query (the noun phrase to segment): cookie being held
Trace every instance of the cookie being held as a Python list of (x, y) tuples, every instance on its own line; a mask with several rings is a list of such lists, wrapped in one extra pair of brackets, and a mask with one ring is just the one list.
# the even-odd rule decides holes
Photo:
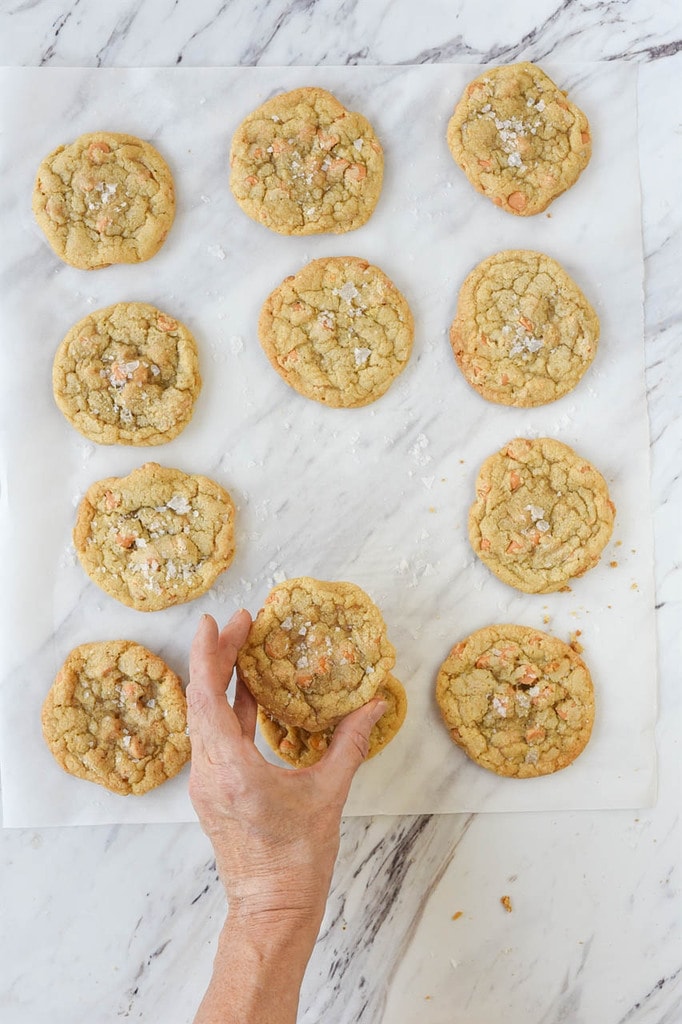
[(239, 205), (249, 217), (276, 232), (286, 235), (307, 235), (326, 232), (341, 233), (361, 227), (371, 216), (380, 195), (383, 177), (383, 151), (371, 125), (362, 114), (349, 111), (328, 91), (314, 87), (305, 87), (277, 95), (249, 114), (239, 126), (232, 139), (230, 159), (230, 187)]
[(201, 386), (196, 342), (187, 328), (173, 317), (148, 304), (137, 302), (122, 302), (90, 313), (71, 328), (58, 348), (53, 365), (53, 390), (56, 403), (68, 421), (88, 439), (101, 444), (157, 445), (168, 442), (178, 435), (190, 421)]
[(229, 567), (234, 555), (234, 506), (229, 494), (216, 482), (202, 475), (192, 475), (151, 462), (145, 464), (124, 477), (111, 477), (96, 482), (87, 491), (78, 508), (73, 540), (77, 555), (88, 576), (104, 591), (124, 604), (141, 611), (155, 611), (195, 599), (207, 591), (219, 575)]
[(469, 512), (469, 538), (475, 554), (505, 583), (527, 593), (548, 593), (562, 589), (572, 578), (581, 576), (597, 564), (613, 530), (615, 507), (609, 496), (607, 483), (599, 471), (567, 445), (550, 438), (529, 439), (517, 438), (482, 463), (476, 483), (476, 499)]
[(96, 269), (119, 263), (138, 263), (150, 259), (161, 247), (174, 220), (175, 210), (174, 186), (170, 169), (161, 155), (151, 144), (134, 136), (107, 132), (84, 134), (69, 144), (59, 146), (43, 160), (38, 170), (33, 193), (33, 213), (58, 258), (79, 269)]
[(573, 185), (587, 165), (591, 155), (591, 136), (587, 117), (540, 68), (529, 62), (489, 68), (467, 86), (448, 124), (447, 141), (453, 157), (476, 189), (506, 211), (516, 215), (527, 216), (543, 212), (554, 199)]
[(361, 588), (352, 583), (320, 581), (309, 577), (289, 579), (273, 588), (253, 623), (248, 637), (237, 658), (237, 672), (260, 706), (281, 723), (317, 733), (337, 724), (347, 714), (371, 700), (387, 677), (395, 662), (394, 648), (387, 639), (385, 623), (378, 608)]
[(407, 364), (412, 350), (414, 323), (407, 301), (393, 283), (380, 269), (357, 257), (328, 257), (312, 261), (276, 288), (264, 303), (259, 320), (259, 340), (272, 365), (288, 384), (302, 395), (332, 407), (354, 408), (369, 404), (383, 395)]
[(186, 730), (186, 701), (180, 680), (160, 658), (136, 642), (122, 640), (83, 644), (70, 652), (45, 699), (42, 710), (42, 727), (45, 740), (54, 757), (64, 770), (79, 778), (96, 783), (120, 795), (144, 794), (176, 775), (190, 759), (190, 742)]
[[(262, 735), (275, 753), (294, 768), (308, 767), (318, 762), (330, 744), (336, 727), (332, 726), (321, 732), (311, 732), (300, 727), (286, 726), (259, 706), (258, 722)], [(383, 750), (397, 734), (403, 724), (407, 710), (407, 701), (404, 686), (390, 674), (378, 688), (374, 696), (386, 701), (387, 709), (371, 730), (366, 760), (371, 759)]]
[(571, 647), (549, 634), (527, 627), (515, 625), (493, 625), (480, 630), (455, 645), (439, 670), (436, 687), (436, 697), (442, 718), (453, 740), (479, 765), (501, 776), (527, 778), (549, 774), (566, 767), (583, 751), (590, 738), (594, 719), (594, 689), (588, 667)]
[(455, 358), (467, 382), (487, 400), (509, 406), (524, 407), (539, 406), (559, 399), (575, 387), (594, 359), (600, 332), (597, 314), (578, 286), (555, 260), (545, 254), (528, 250), (507, 250), (492, 255), (477, 265), (466, 278), (459, 293), (457, 312), (450, 331), (450, 340)]

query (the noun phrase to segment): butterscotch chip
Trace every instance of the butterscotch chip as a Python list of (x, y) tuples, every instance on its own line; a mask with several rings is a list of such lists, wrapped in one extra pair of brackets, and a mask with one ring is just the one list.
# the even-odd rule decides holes
[[(319, 761), (330, 744), (336, 727), (332, 726), (322, 732), (311, 732), (300, 727), (286, 726), (259, 706), (258, 722), (262, 735), (276, 754), (295, 768), (307, 767)], [(395, 736), (403, 724), (407, 710), (407, 700), (404, 688), (398, 680), (389, 674), (374, 695), (387, 703), (387, 709), (372, 729), (369, 738), (368, 760), (380, 753)]]
[(321, 88), (307, 87), (277, 95), (249, 114), (235, 132), (230, 150), (231, 189), (241, 208), (254, 220), (279, 233), (287, 235), (306, 235), (325, 232), (341, 233), (361, 227), (371, 216), (380, 195), (383, 176), (383, 151), (371, 125), (361, 114), (349, 111), (330, 93)]
[(234, 554), (234, 506), (229, 494), (213, 480), (201, 475), (191, 475), (153, 463), (145, 464), (126, 476), (107, 478), (92, 484), (79, 506), (73, 536), (76, 553), (87, 575), (108, 594), (124, 604), (141, 611), (155, 611), (195, 599), (205, 593), (231, 562)]
[(63, 769), (76, 777), (97, 783), (118, 794), (143, 794), (176, 775), (190, 758), (190, 742), (186, 732), (186, 701), (180, 680), (160, 658), (136, 642), (122, 640), (83, 644), (71, 651), (47, 695), (42, 710), (42, 727), (46, 743)]
[(414, 331), (413, 318), (406, 300), (393, 283), (379, 268), (357, 257), (333, 257), (314, 260), (278, 286), (264, 303), (259, 321), (259, 339), (272, 365), (288, 384), (301, 394), (330, 406), (347, 408), (363, 406), (381, 397), (405, 367), (411, 354)]
[(576, 386), (595, 356), (600, 332), (598, 317), (581, 290), (557, 262), (545, 254), (527, 250), (508, 250), (492, 255), (477, 265), (466, 278), (459, 293), (457, 312), (450, 331), (450, 340), (456, 360), (466, 380), (487, 400), (510, 406), (525, 407), (542, 405), (560, 398)]
[(57, 350), (53, 366), (53, 389), (56, 403), (69, 422), (87, 438), (101, 444), (153, 445), (165, 443), (178, 435), (190, 420), (201, 385), (196, 344), (189, 330), (179, 321), (151, 305), (128, 301), (92, 312), (72, 327)]
[(363, 590), (352, 583), (318, 581), (307, 576), (289, 580), (273, 588), (253, 623), (248, 638), (237, 658), (237, 672), (260, 706), (282, 723), (303, 728), (311, 732), (320, 732), (338, 723), (343, 716), (371, 700), (388, 675), (395, 662), (394, 648), (387, 639), (385, 623), (379, 610)]
[(488, 459), (481, 466), (476, 483), (476, 499), (469, 512), (469, 536), (474, 552), (503, 582), (528, 593), (547, 593), (562, 589), (572, 578), (580, 576), (596, 565), (612, 533), (615, 513), (606, 482), (598, 470), (567, 445), (549, 438), (531, 440), (518, 437)]
[(594, 719), (594, 694), (592, 680), (586, 665), (570, 646), (550, 635), (530, 628), (514, 625), (493, 625), (476, 632), (454, 646), (438, 672), (436, 696), (441, 715), (454, 741), (479, 765), (502, 776), (529, 778), (549, 774), (566, 767), (583, 751), (590, 737)]
[(543, 211), (558, 196), (574, 184), (588, 163), (591, 155), (591, 136), (587, 118), (539, 67), (528, 62), (489, 68), (467, 86), (448, 124), (447, 141), (454, 158), (475, 188), (507, 212), (522, 216), (533, 215)]
[(62, 260), (79, 269), (95, 269), (118, 263), (137, 263), (150, 259), (161, 247), (173, 222), (175, 211), (174, 187), (171, 172), (164, 159), (152, 145), (134, 136), (104, 132), (95, 132), (81, 136), (72, 143), (60, 146), (44, 159), (38, 170), (33, 195), (33, 211), (53, 250)]

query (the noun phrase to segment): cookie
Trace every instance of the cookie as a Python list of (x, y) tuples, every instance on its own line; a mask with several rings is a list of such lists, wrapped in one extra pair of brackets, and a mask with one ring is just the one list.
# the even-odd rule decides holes
[(72, 143), (60, 146), (44, 159), (38, 170), (33, 193), (33, 212), (50, 245), (58, 257), (75, 268), (89, 270), (120, 263), (139, 263), (153, 257), (163, 243), (173, 222), (175, 211), (174, 185), (170, 169), (158, 151), (147, 142), (133, 136), (106, 132), (96, 132), (80, 136)]
[(383, 151), (371, 125), (361, 114), (348, 111), (328, 90), (306, 87), (277, 95), (249, 114), (234, 133), (230, 152), (231, 189), (239, 205), (249, 217), (270, 229), (283, 235), (307, 235), (321, 233), (343, 233), (360, 227), (369, 219), (379, 198), (383, 176)]
[(53, 390), (56, 403), (68, 421), (85, 437), (100, 444), (155, 445), (170, 441), (180, 433), (191, 419), (195, 401), (201, 389), (197, 347), (193, 336), (182, 323), (151, 305), (125, 301), (93, 312), (72, 327), (57, 350), (53, 366)]
[(369, 404), (382, 396), (405, 367), (411, 354), (414, 332), (413, 318), (406, 300), (391, 281), (380, 269), (357, 257), (331, 257), (314, 260), (277, 287), (264, 303), (259, 320), (259, 336), (262, 346), (272, 365), (288, 384), (302, 395), (333, 407), (353, 408)]
[(142, 795), (176, 775), (190, 759), (190, 742), (186, 732), (186, 701), (180, 680), (160, 658), (139, 644), (127, 640), (85, 643), (70, 652), (46, 697), (42, 710), (42, 727), (45, 740), (54, 757), (64, 770), (79, 778), (94, 782), (120, 795)]
[(612, 533), (615, 513), (604, 478), (593, 466), (565, 444), (550, 438), (529, 439), (517, 438), (487, 459), (481, 467), (476, 483), (476, 499), (469, 512), (469, 537), (474, 553), (504, 582), (526, 593), (547, 593), (563, 589), (571, 578), (581, 576), (596, 564)]
[(525, 407), (538, 406), (557, 400), (574, 388), (590, 365), (596, 353), (600, 330), (598, 317), (579, 287), (555, 260), (542, 253), (526, 250), (507, 250), (490, 256), (475, 267), (465, 280), (460, 290), (456, 315), (450, 330), (450, 340), (455, 358), (467, 382), (487, 400), (510, 406)]
[(473, 633), (454, 647), (440, 668), (437, 679), (436, 697), (440, 712), (453, 740), (479, 765), (501, 776), (527, 778), (549, 774), (566, 767), (582, 752), (590, 738), (594, 719), (594, 691), (590, 674), (584, 662), (571, 647), (549, 634), (519, 625), (493, 625)]
[(591, 136), (587, 118), (540, 68), (529, 62), (490, 68), (472, 81), (457, 104), (448, 125), (447, 141), (453, 157), (474, 187), (507, 212), (522, 216), (539, 214), (557, 197), (573, 185), (589, 162), (591, 154)]
[(372, 699), (394, 665), (396, 652), (386, 637), (386, 627), (380, 611), (363, 590), (351, 583), (321, 581), (307, 577), (289, 579), (273, 588), (253, 623), (248, 638), (237, 658), (237, 673), (260, 705), (280, 722), (319, 733), (339, 722), (342, 717)]
[(234, 554), (234, 506), (229, 494), (213, 480), (201, 475), (191, 475), (150, 462), (143, 465), (125, 477), (111, 477), (96, 482), (89, 488), (79, 506), (73, 536), (76, 553), (86, 573), (104, 591), (125, 605), (141, 611), (155, 611), (195, 599), (207, 591), (231, 562)]
[[(263, 708), (259, 708), (258, 721), (261, 732), (267, 743), (278, 756), (295, 768), (309, 767), (319, 761), (330, 744), (335, 730), (334, 725), (321, 732), (310, 732), (299, 727), (286, 726), (267, 713)], [(404, 687), (390, 674), (374, 695), (386, 701), (388, 708), (371, 730), (366, 761), (382, 751), (398, 732), (404, 721), (407, 710), (407, 700)]]

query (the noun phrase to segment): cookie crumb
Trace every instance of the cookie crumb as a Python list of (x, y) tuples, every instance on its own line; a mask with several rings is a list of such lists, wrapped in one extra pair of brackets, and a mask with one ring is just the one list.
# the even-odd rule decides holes
[(511, 898), (507, 895), (503, 895), (505, 896), (500, 897), (500, 902), (504, 908), (506, 912), (511, 913), (513, 908), (512, 907)]
[(463, 911), (459, 910), (453, 914), (451, 920), (455, 921), (462, 917), (463, 915)]
[(611, 561), (609, 564), (611, 568), (615, 568), (618, 567), (618, 562), (614, 560), (615, 561)]

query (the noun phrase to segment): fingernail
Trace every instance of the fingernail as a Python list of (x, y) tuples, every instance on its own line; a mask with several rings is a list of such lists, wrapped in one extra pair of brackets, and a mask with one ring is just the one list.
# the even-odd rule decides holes
[(388, 709), (388, 704), (382, 699), (376, 699), (371, 714), (372, 723), (374, 726)]
[(230, 624), (236, 620), (242, 613), (245, 609), (244, 608), (240, 608), (234, 613), (230, 619), (228, 624)]

